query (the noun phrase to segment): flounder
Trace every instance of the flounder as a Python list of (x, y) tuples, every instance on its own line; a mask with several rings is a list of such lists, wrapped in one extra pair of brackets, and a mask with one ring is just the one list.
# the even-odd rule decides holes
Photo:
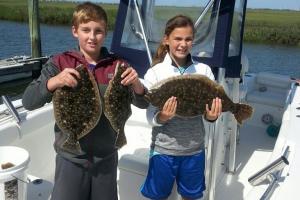
[(110, 122), (111, 126), (115, 130), (117, 134), (116, 147), (120, 148), (127, 143), (126, 138), (124, 131), (124, 127), (126, 122), (132, 113), (131, 109), (132, 95), (131, 89), (129, 86), (125, 86), (121, 84), (121, 77), (122, 73), (126, 70), (126, 66), (123, 64), (117, 63), (115, 74), (112, 80), (111, 79), (104, 95), (104, 113)]
[(222, 112), (231, 111), (229, 112), (233, 113), (238, 123), (242, 125), (242, 121), (252, 116), (253, 109), (250, 105), (238, 103), (234, 103), (226, 94), (223, 87), (210, 79), (204, 75), (192, 74), (188, 74), (179, 76), (171, 77), (161, 81), (152, 86), (148, 92), (146, 93), (145, 98), (148, 102), (157, 107), (161, 110), (167, 100), (172, 96), (177, 97), (177, 106), (176, 113), (178, 116), (189, 117), (197, 116), (206, 112), (206, 103), (210, 107), (214, 98), (219, 97), (222, 101)]
[(54, 114), (56, 122), (59, 127), (63, 133), (67, 135), (66, 141), (62, 144), (62, 148), (69, 152), (81, 155), (82, 151), (78, 140), (88, 134), (97, 124), (99, 120), (102, 113), (102, 104), (98, 87), (96, 82), (92, 74), (82, 65), (80, 65), (75, 68), (79, 73), (81, 78), (77, 80), (78, 84), (75, 88), (71, 88), (66, 86), (61, 88), (56, 89), (53, 96), (53, 102)]

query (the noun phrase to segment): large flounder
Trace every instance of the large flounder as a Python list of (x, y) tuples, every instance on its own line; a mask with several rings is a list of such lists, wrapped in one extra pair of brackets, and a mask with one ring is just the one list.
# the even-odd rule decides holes
[(120, 148), (127, 143), (126, 138), (124, 131), (124, 127), (126, 122), (132, 113), (131, 109), (132, 95), (131, 89), (129, 86), (125, 86), (121, 84), (121, 77), (122, 73), (126, 70), (126, 66), (123, 64), (117, 63), (115, 74), (112, 80), (110, 81), (108, 86), (104, 95), (104, 113), (110, 122), (111, 126), (115, 130), (117, 134), (116, 147)]
[(251, 106), (244, 104), (237, 103), (233, 103), (231, 99), (227, 96), (222, 86), (211, 80), (207, 77), (203, 75), (193, 74), (187, 74), (189, 75), (184, 75), (168, 78), (159, 82), (152, 86), (145, 96), (146, 100), (161, 110), (165, 104), (166, 100), (173, 96), (177, 98), (177, 105), (176, 114), (180, 116), (186, 117), (190, 117), (205, 113), (206, 111), (206, 103), (210, 106), (214, 98), (219, 97), (222, 101), (222, 112), (231, 111), (229, 112), (233, 113), (238, 123), (242, 125), (242, 121), (250, 117), (251, 117), (253, 110)]
[(77, 80), (78, 84), (75, 88), (66, 87), (59, 88), (54, 92), (53, 99), (54, 114), (56, 122), (58, 126), (67, 137), (66, 141), (62, 144), (62, 148), (67, 151), (73, 153), (78, 154), (82, 153), (82, 151), (78, 140), (83, 137), (91, 131), (97, 124), (99, 120), (102, 113), (102, 105), (99, 90), (96, 82), (93, 76), (83, 65), (80, 65), (75, 68), (79, 73), (81, 78)]

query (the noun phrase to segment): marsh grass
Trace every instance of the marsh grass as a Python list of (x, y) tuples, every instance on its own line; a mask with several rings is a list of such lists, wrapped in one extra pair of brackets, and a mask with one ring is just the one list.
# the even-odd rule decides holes
[[(71, 25), (72, 14), (75, 7), (78, 3), (69, 2), (53, 1), (52, 2), (46, 1), (39, 1), (39, 8), (40, 21), (41, 23), (57, 25)], [(28, 11), (27, 0), (0, 0), (0, 20), (8, 20), (24, 22), (28, 22)], [(117, 13), (118, 5), (114, 4), (100, 4), (107, 12), (109, 22), (108, 26), (111, 31), (114, 27), (114, 24)]]
[(245, 31), (244, 40), (248, 42), (271, 43), (290, 45), (300, 46), (300, 11), (276, 10), (248, 10), (246, 16)]

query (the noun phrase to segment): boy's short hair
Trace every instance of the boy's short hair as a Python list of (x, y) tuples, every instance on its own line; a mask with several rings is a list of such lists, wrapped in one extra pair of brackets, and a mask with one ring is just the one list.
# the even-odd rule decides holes
[(82, 23), (87, 23), (91, 21), (101, 21), (103, 20), (107, 26), (107, 15), (104, 9), (100, 6), (90, 2), (85, 2), (83, 3), (78, 5), (73, 13), (72, 24), (76, 28)]

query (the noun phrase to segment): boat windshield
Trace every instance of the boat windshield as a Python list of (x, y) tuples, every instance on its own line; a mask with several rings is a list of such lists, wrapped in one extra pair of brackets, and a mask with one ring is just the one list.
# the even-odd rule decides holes
[(157, 0), (153, 1), (145, 0), (130, 0), (127, 8), (127, 12), (125, 24), (121, 39), (121, 46), (124, 47), (148, 51), (148, 57), (152, 57), (162, 37), (167, 20), (178, 14), (182, 14), (191, 17), (195, 24), (196, 32), (192, 53), (193, 56), (211, 57), (214, 50), (214, 44), (217, 22), (218, 5), (215, 5), (215, 0), (186, 0), (182, 1), (174, 0)]

